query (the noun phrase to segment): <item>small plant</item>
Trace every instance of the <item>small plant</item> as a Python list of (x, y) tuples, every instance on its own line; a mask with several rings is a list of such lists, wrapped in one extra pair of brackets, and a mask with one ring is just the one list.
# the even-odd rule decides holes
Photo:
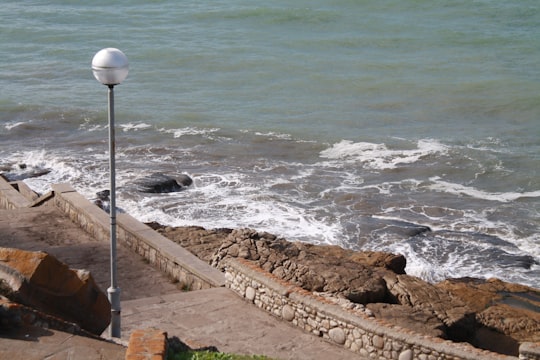
[(169, 353), (167, 360), (272, 360), (269, 358), (264, 356), (254, 355), (253, 356), (243, 355), (230, 354), (218, 352), (204, 351), (187, 351), (185, 352), (173, 353)]
[(209, 346), (194, 350), (175, 336), (168, 339), (168, 349), (167, 360), (273, 360), (265, 356), (255, 355), (244, 355), (230, 354), (219, 352), (217, 348), (213, 346)]
[(191, 291), (191, 284), (188, 284), (186, 283), (182, 285), (181, 290), (185, 292), (187, 292)]

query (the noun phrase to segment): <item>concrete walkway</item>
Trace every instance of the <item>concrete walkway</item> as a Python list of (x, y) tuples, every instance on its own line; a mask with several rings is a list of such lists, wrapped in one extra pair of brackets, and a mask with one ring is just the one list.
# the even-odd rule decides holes
[(15, 332), (11, 331), (8, 333), (0, 332), (0, 359), (5, 359), (16, 360), (20, 359), (29, 360), (42, 360), (46, 359), (55, 360), (96, 360), (100, 359), (115, 360), (125, 360), (126, 347), (108, 342), (83, 337), (48, 329), (32, 327), (33, 328), (22, 328)]
[(180, 293), (128, 301), (122, 304), (122, 330), (124, 338), (136, 328), (157, 328), (168, 332), (169, 338), (176, 336), (193, 348), (212, 346), (223, 352), (253, 355), (254, 354), (264, 355), (278, 359), (317, 360), (340, 359), (363, 359), (358, 355), (332, 344), (318, 337), (301, 331), (270, 315), (245, 301), (226, 287), (211, 289)]
[[(223, 352), (266, 355), (278, 359), (360, 359), (358, 355), (291, 326), (248, 303), (226, 288), (218, 288), (188, 292), (183, 292), (166, 277), (130, 250), (119, 247), (118, 282), (122, 290), (122, 339), (125, 344), (133, 330), (153, 327), (168, 332), (169, 337), (176, 336), (193, 348), (214, 346)], [(105, 291), (109, 284), (109, 244), (92, 238), (58, 209), (50, 205), (31, 208), (22, 208), (11, 210), (0, 210), (0, 246), (36, 251), (47, 251), (73, 268), (90, 270), (98, 285)], [(99, 359), (123, 359), (126, 348), (120, 345), (44, 329), (23, 329), (18, 333), (0, 332), (0, 359), (72, 359), (88, 360)]]

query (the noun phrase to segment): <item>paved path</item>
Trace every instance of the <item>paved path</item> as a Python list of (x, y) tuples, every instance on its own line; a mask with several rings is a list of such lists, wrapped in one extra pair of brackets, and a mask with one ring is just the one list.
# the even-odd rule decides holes
[(246, 354), (263, 354), (277, 359), (316, 360), (341, 359), (362, 359), (357, 355), (311, 334), (305, 333), (270, 315), (245, 301), (227, 288), (214, 288), (212, 289), (172, 294), (124, 302), (122, 306), (122, 330), (125, 335), (137, 328), (150, 328), (155, 327), (168, 332), (169, 337), (176, 336), (194, 348), (209, 346), (216, 346), (219, 351)]
[[(100, 241), (96, 240), (74, 223), (58, 209), (52, 206), (44, 206), (33, 208), (24, 208), (13, 210), (0, 210), (0, 247), (10, 247), (33, 251), (45, 251), (75, 269), (84, 269), (89, 270), (100, 288), (104, 291), (110, 286), (110, 246), (108, 241)], [(117, 255), (118, 263), (118, 283), (121, 289), (121, 300), (128, 300), (160, 294), (175, 293), (179, 291), (177, 285), (172, 283), (167, 276), (151, 266), (138, 255), (126, 248), (119, 246)]]
[[(130, 334), (134, 329), (152, 327), (167, 331), (170, 337), (175, 336), (193, 347), (214, 346), (224, 352), (267, 355), (279, 359), (359, 359), (357, 355), (289, 325), (246, 302), (231, 291), (224, 288), (187, 292), (183, 292), (165, 276), (129, 250), (119, 246), (118, 253), (118, 283), (122, 290), (122, 341), (126, 344)], [(51, 205), (42, 207), (11, 210), (0, 210), (0, 246), (36, 251), (47, 251), (73, 268), (90, 270), (98, 285), (105, 291), (109, 284), (109, 244), (92, 238), (59, 210)], [(125, 347), (54, 331), (38, 329), (27, 329), (19, 334), (0, 334), (0, 359), (42, 359), (46, 358), (91, 360), (96, 359), (122, 359), (125, 353)]]
[(112, 343), (73, 335), (53, 330), (48, 330), (33, 327), (21, 329), (17, 332), (11, 332), (7, 334), (0, 332), (0, 359), (19, 360), (19, 359), (30, 360), (99, 360), (124, 360), (126, 351), (125, 347)]

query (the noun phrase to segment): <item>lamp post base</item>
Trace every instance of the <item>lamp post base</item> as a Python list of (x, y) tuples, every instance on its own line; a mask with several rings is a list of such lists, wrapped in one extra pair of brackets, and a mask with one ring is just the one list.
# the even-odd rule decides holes
[(117, 287), (114, 288), (110, 286), (107, 290), (109, 301), (111, 305), (111, 312), (110, 333), (110, 337), (121, 338), (121, 319), (120, 315), (121, 311), (120, 302), (120, 294), (121, 290)]

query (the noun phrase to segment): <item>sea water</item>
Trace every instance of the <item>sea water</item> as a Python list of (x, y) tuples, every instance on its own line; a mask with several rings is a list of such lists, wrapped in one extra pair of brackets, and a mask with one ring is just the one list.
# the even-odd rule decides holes
[[(68, 182), (90, 200), (108, 186), (107, 89), (93, 78), (90, 66), (93, 55), (104, 47), (119, 47), (129, 58), (130, 72), (125, 82), (115, 87), (118, 207), (142, 221), (156, 221), (171, 226), (249, 227), (297, 241), (400, 253), (407, 257), (407, 273), (435, 282), (448, 277), (493, 277), (540, 287), (540, 2), (533, 0), (506, 2), (491, 0), (446, 1), (436, 0), (365, 1), (361, 0), (191, 1), (6, 1), (0, 9), (0, 169), (14, 180), (36, 169), (51, 169), (47, 175), (24, 180), (38, 192), (47, 192), (51, 183)], [(129, 184), (135, 179), (157, 172), (190, 175), (195, 183), (184, 192), (164, 194), (142, 194), (130, 190)]]

